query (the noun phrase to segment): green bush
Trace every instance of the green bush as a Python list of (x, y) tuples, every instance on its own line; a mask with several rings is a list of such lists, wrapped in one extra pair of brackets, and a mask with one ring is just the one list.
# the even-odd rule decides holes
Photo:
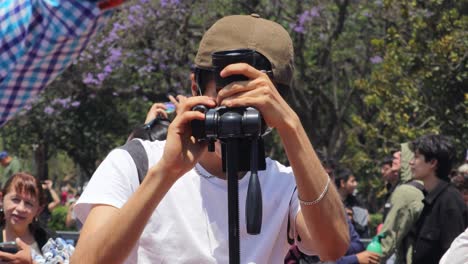
[(53, 230), (58, 231), (69, 230), (73, 230), (71, 229), (66, 227), (65, 222), (67, 214), (68, 208), (67, 206), (58, 206), (52, 211), (50, 221), (49, 219), (48, 227)]
[(383, 222), (383, 215), (380, 213), (376, 213), (374, 214), (370, 214), (369, 221), (369, 227), (371, 237), (376, 235), (376, 230), (377, 226)]

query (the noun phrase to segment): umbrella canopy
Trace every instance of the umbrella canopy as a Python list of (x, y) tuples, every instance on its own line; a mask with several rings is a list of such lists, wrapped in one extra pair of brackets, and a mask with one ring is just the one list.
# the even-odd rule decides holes
[(96, 1), (71, 0), (61, 1), (46, 0), (36, 1), (2, 0), (0, 4), (0, 126), (2, 126), (10, 119), (23, 107), (36, 97), (39, 93), (74, 61), (83, 50), (97, 30), (110, 16), (112, 12), (104, 12), (97, 6)]

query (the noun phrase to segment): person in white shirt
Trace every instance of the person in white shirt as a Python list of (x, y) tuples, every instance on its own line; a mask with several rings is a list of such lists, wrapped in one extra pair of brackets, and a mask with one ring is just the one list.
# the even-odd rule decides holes
[(443, 256), (440, 261), (439, 264), (464, 264), (468, 263), (468, 227), (464, 232), (459, 235), (452, 243), (447, 251)]
[[(222, 170), (221, 143), (216, 142), (216, 152), (208, 152), (206, 143), (197, 141), (192, 137), (191, 120), (204, 120), (205, 114), (191, 109), (200, 104), (210, 108), (218, 106), (235, 107), (253, 106), (260, 111), (267, 125), (278, 131), (291, 166), (287, 167), (276, 161), (266, 158), (266, 171), (259, 171), (263, 202), (262, 229), (260, 235), (250, 235), (246, 233), (244, 209), (249, 173), (239, 173), (240, 249), (241, 263), (282, 263), (289, 248), (288, 237), (295, 239), (302, 252), (320, 256), (324, 260), (334, 260), (344, 255), (349, 243), (349, 234), (344, 212), (339, 195), (319, 161), (298, 116), (278, 92), (291, 84), (293, 72), (293, 51), (291, 37), (281, 25), (255, 15), (228, 16), (219, 20), (204, 34), (195, 61), (197, 69), (191, 76), (193, 97), (177, 96), (177, 114), (169, 127), (166, 141), (141, 141), (148, 157), (149, 169), (143, 181), (139, 183), (136, 166), (129, 153), (121, 149), (114, 149), (97, 169), (75, 207), (76, 215), (84, 224), (77, 247), (71, 262), (78, 263), (227, 263), (229, 259), (227, 193), (225, 175)], [(224, 87), (216, 88), (212, 70), (211, 57), (212, 52), (235, 49), (252, 49), (270, 63), (270, 74), (243, 63), (230, 64), (221, 71), (220, 76), (245, 75), (249, 80), (234, 82)]]

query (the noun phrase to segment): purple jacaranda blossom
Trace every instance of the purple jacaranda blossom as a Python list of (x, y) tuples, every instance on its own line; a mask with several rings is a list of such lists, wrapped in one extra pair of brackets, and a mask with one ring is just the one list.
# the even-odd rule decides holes
[(89, 96), (89, 98), (93, 99), (96, 98), (96, 94), (95, 93), (91, 93)]
[(65, 98), (59, 98), (55, 99), (50, 103), (53, 105), (57, 105), (57, 104), (64, 108), (68, 108), (69, 106), (70, 101), (71, 103), (71, 98), (69, 97)]
[(373, 16), (372, 15), (369, 11), (364, 11), (363, 13), (363, 17), (364, 16), (369, 18)]
[(55, 109), (53, 107), (49, 106), (48, 106), (44, 108), (44, 113), (48, 115), (50, 115), (54, 113)]
[(142, 6), (138, 4), (137, 4), (130, 6), (129, 11), (133, 13), (137, 13), (142, 11)]
[(382, 57), (381, 57), (377, 55), (375, 56), (374, 56), (370, 58), (370, 62), (373, 64), (378, 64), (382, 62), (383, 61)]
[(85, 76), (84, 80), (83, 78), (83, 83), (89, 85), (93, 84), (97, 84), (97, 80), (95, 80), (93, 74), (89, 73), (88, 72)]
[(122, 50), (119, 46), (119, 48), (111, 48), (109, 51), (109, 55), (110, 55), (107, 59), (108, 63), (111, 63), (120, 62), (122, 54)]
[(74, 101), (70, 104), (72, 107), (76, 107), (80, 106), (81, 103), (78, 101)]
[(178, 0), (161, 0), (160, 3), (161, 7), (166, 7), (170, 5), (179, 5), (180, 3), (180, 1)]
[(161, 70), (165, 70), (168, 69), (168, 65), (164, 63), (159, 63), (159, 67)]
[(113, 96), (117, 96), (120, 95), (116, 92), (113, 92), (112, 94)]
[(161, 7), (166, 7), (169, 3), (169, 1), (167, 0), (161, 0), (160, 3)]
[(320, 15), (319, 10), (320, 12), (320, 8), (318, 7), (312, 7), (310, 11), (309, 10), (309, 15), (312, 17), (319, 17)]
[(305, 29), (304, 26), (300, 25), (298, 25), (294, 27), (293, 30), (298, 33), (302, 33), (301, 34), (305, 33)]
[(97, 84), (100, 84), (106, 79), (107, 75), (107, 74), (102, 72), (97, 74), (97, 78), (99, 83)]
[(112, 67), (110, 65), (106, 65), (104, 68), (104, 73), (106, 74), (110, 74), (112, 71)]
[(300, 14), (296, 23), (290, 25), (295, 32), (303, 34), (306, 32), (306, 26), (307, 22), (312, 20), (313, 18), (321, 16), (320, 15), (320, 8), (318, 7), (313, 7), (309, 10), (307, 10)]
[(305, 11), (299, 16), (298, 20), (298, 24), (301, 25), (305, 24), (305, 23), (311, 19), (310, 16), (310, 11), (308, 10), (306, 11)]
[(131, 88), (133, 91), (136, 91), (140, 89), (141, 88), (137, 85), (132, 85)]

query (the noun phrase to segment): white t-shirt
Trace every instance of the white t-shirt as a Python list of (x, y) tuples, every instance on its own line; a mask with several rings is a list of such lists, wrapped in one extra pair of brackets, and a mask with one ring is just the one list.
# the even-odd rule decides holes
[[(229, 263), (227, 185), (227, 181), (215, 177), (205, 178), (192, 169), (177, 181), (167, 193), (151, 216), (139, 240), (125, 263)], [(290, 237), (296, 237), (295, 228), (295, 218), (300, 209), (295, 190), (295, 181), (291, 167), (286, 167), (275, 161), (266, 159), (267, 169), (259, 172), (263, 203), (263, 221), (260, 235), (249, 235), (246, 230), (245, 215), (245, 203), (249, 177), (249, 173), (239, 181), (239, 195), (241, 263), (282, 263), (289, 248), (287, 241), (287, 233), (288, 215), (290, 219)], [(97, 169), (75, 207), (77, 218), (84, 222), (93, 204), (107, 204), (120, 209), (139, 186), (136, 167), (130, 155), (125, 150), (114, 149)], [(155, 141), (156, 142), (142, 141), (147, 153), (150, 167), (158, 161), (162, 154), (165, 142)], [(202, 175), (210, 174), (197, 163), (197, 168)]]
[(452, 243), (450, 247), (440, 260), (440, 264), (464, 264), (468, 263), (468, 227), (464, 232), (459, 235)]

